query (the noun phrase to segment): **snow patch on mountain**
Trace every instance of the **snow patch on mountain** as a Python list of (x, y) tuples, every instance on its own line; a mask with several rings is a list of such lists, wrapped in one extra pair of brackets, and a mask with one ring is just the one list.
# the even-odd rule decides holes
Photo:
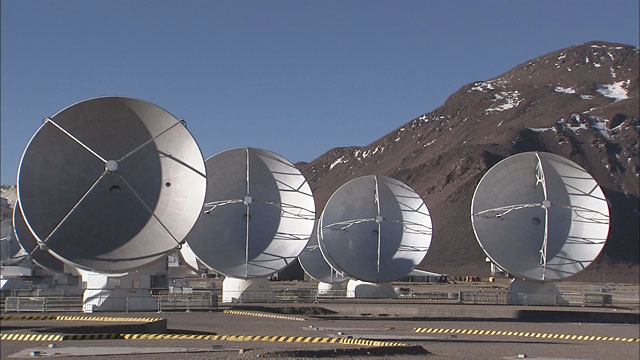
[(476, 81), (473, 85), (468, 91), (475, 91), (486, 92), (490, 90), (494, 90), (498, 87), (502, 87), (507, 84), (508, 80), (507, 80), (503, 78), (497, 78), (492, 80), (477, 82)]
[[(571, 131), (578, 135), (581, 130), (590, 129), (598, 136), (607, 140), (610, 140), (612, 131), (608, 127), (609, 120), (585, 113), (581, 114), (573, 113), (570, 117), (570, 121), (567, 122), (563, 117), (555, 124), (564, 130)], [(534, 129), (530, 129), (535, 131)]]
[(333, 169), (335, 166), (341, 163), (347, 163), (348, 161), (349, 160), (345, 160), (345, 156), (344, 155), (338, 158), (330, 164), (329, 170)]
[(550, 131), (556, 132), (556, 129), (552, 127), (548, 127), (550, 128), (527, 128), (530, 130), (539, 133), (543, 132)]
[(629, 80), (624, 80), (626, 81), (621, 81), (610, 84), (601, 84), (597, 85), (597, 91), (604, 96), (615, 99), (617, 101), (623, 100), (628, 98), (628, 95), (626, 87), (628, 87), (630, 82)]
[(494, 106), (486, 109), (485, 113), (495, 112), (499, 112), (507, 110), (515, 107), (519, 105), (523, 100), (519, 98), (520, 92), (516, 90), (514, 91), (504, 91), (493, 95), (492, 101), (496, 102), (500, 102), (500, 104)]
[(572, 87), (566, 88), (558, 86), (553, 90), (558, 93), (569, 94), (574, 94), (576, 93), (575, 89), (571, 88)]

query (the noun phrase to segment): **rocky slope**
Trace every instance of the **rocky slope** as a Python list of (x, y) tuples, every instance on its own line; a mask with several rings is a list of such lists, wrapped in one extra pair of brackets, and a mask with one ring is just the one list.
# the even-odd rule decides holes
[(640, 129), (638, 76), (639, 62), (638, 47), (601, 42), (591, 42), (553, 52), (522, 64), (495, 78), (466, 85), (449, 97), (442, 106), (413, 120), (366, 146), (335, 148), (311, 162), (297, 164), (310, 183), (315, 194), (317, 208), (322, 209), (329, 196), (341, 185), (354, 178), (370, 174), (388, 175), (406, 183), (419, 193), (429, 206), (434, 224), (432, 246), (426, 258), (419, 268), (456, 275), (488, 275), (489, 267), (472, 231), (469, 215), (470, 204), (476, 184), (488, 169), (503, 158), (516, 153), (535, 150), (552, 152), (566, 157), (578, 163), (594, 176), (605, 192), (610, 204), (612, 225), (608, 242), (597, 262), (579, 276), (585, 280), (606, 278), (638, 282), (639, 244), (638, 218), (639, 170), (638, 134)]
[(13, 204), (15, 204), (17, 197), (17, 189), (15, 185), (0, 185), (0, 196), (3, 198), (7, 199), (7, 200), (12, 209), (13, 208)]

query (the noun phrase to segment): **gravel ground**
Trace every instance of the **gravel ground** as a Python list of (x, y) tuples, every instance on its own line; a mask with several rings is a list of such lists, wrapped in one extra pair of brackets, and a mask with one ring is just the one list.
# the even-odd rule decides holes
[[(100, 314), (108, 316), (146, 317), (159, 315), (168, 319), (167, 333), (200, 333), (226, 335), (268, 335), (321, 337), (336, 336), (368, 337), (383, 341), (400, 341), (410, 345), (420, 346), (433, 355), (416, 355), (404, 354), (400, 348), (392, 355), (370, 349), (371, 355), (356, 349), (366, 348), (360, 345), (264, 342), (252, 341), (168, 340), (105, 340), (61, 341), (56, 344), (57, 348), (72, 347), (123, 347), (184, 348), (205, 349), (213, 352), (172, 354), (126, 355), (110, 355), (109, 359), (161, 360), (166, 359), (246, 359), (282, 357), (289, 358), (303, 358), (311, 355), (297, 350), (325, 350), (315, 354), (329, 357), (362, 358), (368, 359), (385, 356), (401, 359), (433, 358), (438, 359), (497, 359), (513, 357), (524, 354), (530, 357), (544, 357), (574, 359), (640, 359), (640, 342), (626, 343), (615, 341), (556, 340), (528, 337), (508, 336), (431, 334), (414, 332), (414, 328), (468, 329), (624, 337), (639, 338), (640, 325), (493, 321), (436, 321), (379, 317), (350, 318), (305, 316), (306, 321), (296, 321), (273, 318), (229, 314), (215, 312), (178, 312), (127, 314)], [(112, 332), (117, 329), (119, 324), (12, 320), (1, 322), (2, 332), (46, 332), (52, 327), (58, 332), (77, 333), (79, 326), (83, 329), (93, 328), (90, 332)], [(0, 348), (0, 356), (5, 359), (21, 350), (47, 347), (48, 342), (3, 341)], [(104, 356), (82, 357), (104, 359)], [(122, 324), (122, 332), (127, 330), (126, 324)]]

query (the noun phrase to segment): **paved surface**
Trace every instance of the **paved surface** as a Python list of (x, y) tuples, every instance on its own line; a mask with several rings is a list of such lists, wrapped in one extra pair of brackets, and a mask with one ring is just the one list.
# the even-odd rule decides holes
[[(640, 342), (583, 340), (599, 337), (639, 338), (639, 324), (620, 324), (522, 321), (446, 320), (431, 320), (424, 318), (377, 316), (302, 316), (307, 320), (299, 321), (274, 317), (243, 315), (218, 311), (213, 312), (166, 312), (158, 315), (167, 319), (167, 334), (202, 334), (233, 335), (224, 340), (148, 339), (140, 340), (71, 340), (57, 341), (55, 351), (62, 352), (66, 348), (81, 348), (72, 350), (95, 355), (81, 358), (105, 359), (96, 355), (108, 348), (141, 348), (158, 348), (157, 354), (113, 354), (108, 359), (246, 359), (260, 357), (276, 357), (280, 351), (290, 350), (289, 356), (295, 356), (295, 350), (345, 350), (344, 354), (337, 351), (332, 357), (341, 356), (352, 358), (375, 358), (375, 351), (371, 351), (372, 355), (348, 353), (366, 346), (358, 345), (303, 342), (307, 338), (365, 338), (383, 341), (400, 341), (409, 345), (419, 345), (433, 354), (426, 358), (443, 359), (492, 359), (515, 358), (524, 353), (530, 358), (581, 359), (640, 359)], [(58, 333), (76, 334), (81, 333), (110, 333), (130, 330), (127, 323), (87, 323), (45, 320), (2, 320), (2, 333), (50, 333), (53, 329)], [(46, 346), (51, 342), (1, 341), (0, 354), (3, 360), (21, 351), (53, 351)], [(499, 332), (581, 335), (581, 340), (544, 337), (495, 335)], [(289, 342), (258, 341), (247, 340), (247, 336), (285, 336), (299, 340)], [(415, 329), (460, 329), (481, 331), (418, 333)], [(424, 358), (425, 355), (405, 355), (399, 348), (393, 358), (404, 359)], [(105, 314), (110, 316), (149, 317), (149, 313), (132, 314)], [(167, 353), (168, 348), (190, 349), (188, 353)]]
[(239, 353), (239, 351), (211, 348), (212, 349), (157, 347), (116, 347), (112, 346), (80, 347), (74, 347), (67, 346), (63, 347), (55, 347), (33, 348), (22, 350), (12, 355), (11, 358), (24, 358), (45, 357), (49, 358), (62, 357), (81, 357), (85, 356), (89, 353), (96, 356), (141, 355), (162, 354), (184, 354), (189, 355), (197, 353), (211, 353), (215, 352), (231, 354), (232, 353)]

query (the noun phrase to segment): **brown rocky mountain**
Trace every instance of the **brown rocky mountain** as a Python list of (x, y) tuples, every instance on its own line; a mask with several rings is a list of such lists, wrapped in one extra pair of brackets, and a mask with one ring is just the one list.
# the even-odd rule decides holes
[(413, 120), (370, 144), (362, 147), (345, 147), (333, 149), (311, 162), (297, 164), (310, 183), (315, 194), (317, 209), (323, 209), (325, 202), (338, 187), (356, 177), (372, 174), (391, 176), (411, 186), (422, 196), (430, 209), (434, 226), (431, 249), (419, 268), (451, 275), (489, 275), (489, 267), (472, 231), (469, 212), (474, 189), (484, 173), (498, 161), (513, 154), (526, 151), (547, 151), (569, 158), (584, 167), (600, 184), (609, 200), (612, 224), (608, 241), (599, 259), (588, 269), (575, 277), (584, 280), (638, 282), (639, 256), (639, 218), (638, 206), (640, 169), (638, 143), (640, 126), (638, 73), (639, 65), (639, 48), (603, 42), (591, 42), (556, 51), (519, 65), (507, 72), (490, 80), (470, 83), (451, 95), (442, 106)]

